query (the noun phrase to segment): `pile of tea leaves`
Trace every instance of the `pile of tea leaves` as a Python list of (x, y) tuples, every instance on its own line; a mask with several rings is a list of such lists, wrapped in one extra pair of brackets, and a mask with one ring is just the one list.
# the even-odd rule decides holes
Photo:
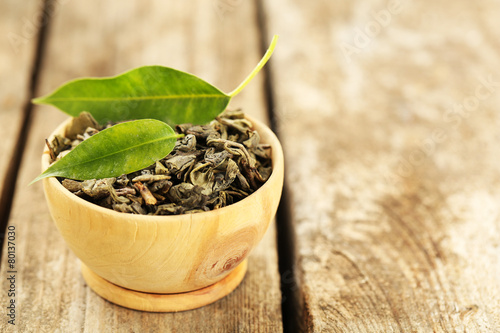
[[(272, 171), (270, 145), (260, 143), (259, 134), (253, 128), (252, 123), (245, 118), (242, 110), (226, 111), (207, 125), (198, 125), (184, 124), (176, 126), (176, 132), (185, 136), (176, 140), (175, 147), (169, 155), (150, 166), (142, 170), (114, 178), (96, 179), (82, 181), (59, 178), (64, 187), (78, 196), (92, 203), (121, 212), (136, 214), (161, 215), (174, 215), (207, 211), (221, 208), (241, 200), (257, 190), (269, 177)], [(81, 117), (75, 118), (66, 137), (57, 136), (48, 145), (53, 161), (58, 160), (83, 141), (102, 130), (115, 124), (108, 124), (102, 128), (88, 113), (82, 113)]]

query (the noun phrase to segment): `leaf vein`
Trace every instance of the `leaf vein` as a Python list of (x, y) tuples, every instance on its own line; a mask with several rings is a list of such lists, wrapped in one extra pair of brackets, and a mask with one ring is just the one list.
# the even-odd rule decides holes
[(96, 102), (117, 101), (115, 100), (123, 101), (146, 100), (157, 100), (180, 99), (201, 99), (206, 98), (223, 99), (228, 97), (224, 95), (210, 95), (206, 94), (204, 95), (172, 95), (150, 96), (122, 97), (117, 97), (113, 98), (107, 97), (87, 97), (55, 98), (47, 98), (47, 101), (75, 101)]

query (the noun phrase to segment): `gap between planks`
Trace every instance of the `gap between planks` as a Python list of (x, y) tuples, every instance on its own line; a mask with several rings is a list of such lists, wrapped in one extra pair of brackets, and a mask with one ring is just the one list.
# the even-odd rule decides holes
[[(287, 171), (285, 166), (284, 188), (283, 186), (281, 201), (276, 214), (276, 235), (278, 251), (278, 262), (280, 277), (280, 285), (282, 296), (282, 319), (284, 332), (301, 332), (306, 330), (308, 317), (307, 310), (303, 305), (304, 296), (301, 289), (295, 272), (296, 254), (295, 238), (291, 221), (291, 216), (289, 192), (286, 175)], [(271, 128), (280, 140), (279, 125), (279, 116), (275, 111), (275, 101), (274, 92), (272, 84), (272, 67), (273, 69), (272, 60), (263, 68), (264, 78), (264, 96)], [(260, 30), (261, 53), (265, 52), (270, 41), (270, 38), (274, 33), (268, 29), (264, 6), (261, 0), (257, 0), (257, 25), (262, 28)]]
[(43, 4), (41, 10), (40, 20), (38, 24), (39, 28), (36, 40), (36, 44), (34, 56), (32, 62), (32, 67), (29, 81), (28, 94), (22, 110), (22, 116), (21, 125), (12, 154), (12, 158), (9, 163), (4, 178), (3, 187), (0, 194), (0, 258), (2, 254), (4, 238), (10, 215), (15, 192), (19, 169), (22, 161), (26, 144), (29, 134), (31, 126), (33, 104), (30, 102), (33, 97), (38, 83), (40, 70), (43, 58), (47, 33), (54, 8), (53, 4), (54, 0), (43, 0)]

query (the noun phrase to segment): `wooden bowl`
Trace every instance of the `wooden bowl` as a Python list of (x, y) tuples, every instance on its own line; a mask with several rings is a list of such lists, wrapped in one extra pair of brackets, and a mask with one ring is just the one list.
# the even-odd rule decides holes
[[(274, 216), (281, 196), (284, 173), (284, 160), (281, 145), (272, 131), (262, 123), (251, 119), (263, 142), (272, 145), (273, 174), (262, 187), (245, 199), (221, 209), (201, 213), (171, 216), (151, 216), (122, 213), (90, 203), (65, 189), (56, 178), (45, 178), (43, 182), (45, 194), (53, 220), (69, 247), (81, 261), (84, 277), (91, 288), (106, 299), (124, 306), (147, 311), (180, 311), (208, 304), (230, 293), (243, 278), (246, 268), (245, 259), (262, 238)], [(71, 119), (67, 119), (50, 136), (57, 134), (64, 135)], [(47, 148), (42, 157), (42, 171), (51, 163)], [(179, 300), (179, 293), (188, 297), (200, 296), (184, 303)]]

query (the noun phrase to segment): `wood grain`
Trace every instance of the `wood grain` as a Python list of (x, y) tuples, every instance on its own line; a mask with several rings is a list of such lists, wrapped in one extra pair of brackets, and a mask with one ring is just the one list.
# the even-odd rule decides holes
[[(12, 0), (5, 0), (0, 5), (0, 76), (4, 79), (0, 80), (0, 120), (2, 141), (0, 145), (0, 194), (4, 186), (4, 182), (7, 170), (12, 158), (22, 124), (25, 105), (29, 96), (29, 87), (31, 79), (31, 74), (39, 27), (38, 19), (43, 5), (41, 0), (29, 0), (20, 5), (18, 1)], [(8, 198), (0, 198), (0, 200), (8, 200)]]
[(295, 311), (304, 315), (303, 329), (313, 332), (500, 332), (500, 182), (498, 125), (500, 121), (500, 37), (495, 25), (500, 15), (500, 6), (491, 1), (445, 3), (427, 0), (417, 2), (399, 1), (324, 1), (306, 2), (280, 0), (263, 2), (269, 32), (281, 34), (280, 43), (271, 63), (275, 115), (286, 156), (291, 216), (297, 251), (295, 270), (300, 308)]
[[(198, 310), (172, 314), (145, 313), (126, 309), (106, 302), (84, 285), (77, 258), (69, 251), (50, 218), (40, 184), (25, 187), (40, 171), (39, 161), (44, 139), (65, 117), (51, 107), (37, 107), (33, 127), (22, 167), (13, 213), (10, 224), (16, 226), (19, 269), (17, 284), (18, 320), (16, 328), (23, 332), (89, 332), (112, 331), (151, 332), (281, 332), (281, 298), (274, 228), (270, 228), (263, 240), (249, 258), (249, 268), (243, 283), (228, 297)], [(46, 61), (41, 73), (42, 82), (37, 95), (45, 94), (65, 81), (76, 77), (112, 75), (133, 67), (148, 64), (160, 64), (192, 72), (226, 91), (233, 89), (246, 75), (260, 58), (256, 13), (253, 2), (244, 2), (222, 13), (214, 8), (213, 2), (167, 3), (160, 1), (86, 1), (61, 1), (59, 9), (53, 19), (47, 44)], [(265, 120), (265, 108), (262, 87), (262, 78), (257, 77), (231, 104), (236, 107), (241, 106), (255, 117)], [(13, 330), (2, 319), (0, 331)], [(6, 281), (3, 280), (1, 293), (5, 292)], [(0, 276), (7, 274), (2, 270)]]

